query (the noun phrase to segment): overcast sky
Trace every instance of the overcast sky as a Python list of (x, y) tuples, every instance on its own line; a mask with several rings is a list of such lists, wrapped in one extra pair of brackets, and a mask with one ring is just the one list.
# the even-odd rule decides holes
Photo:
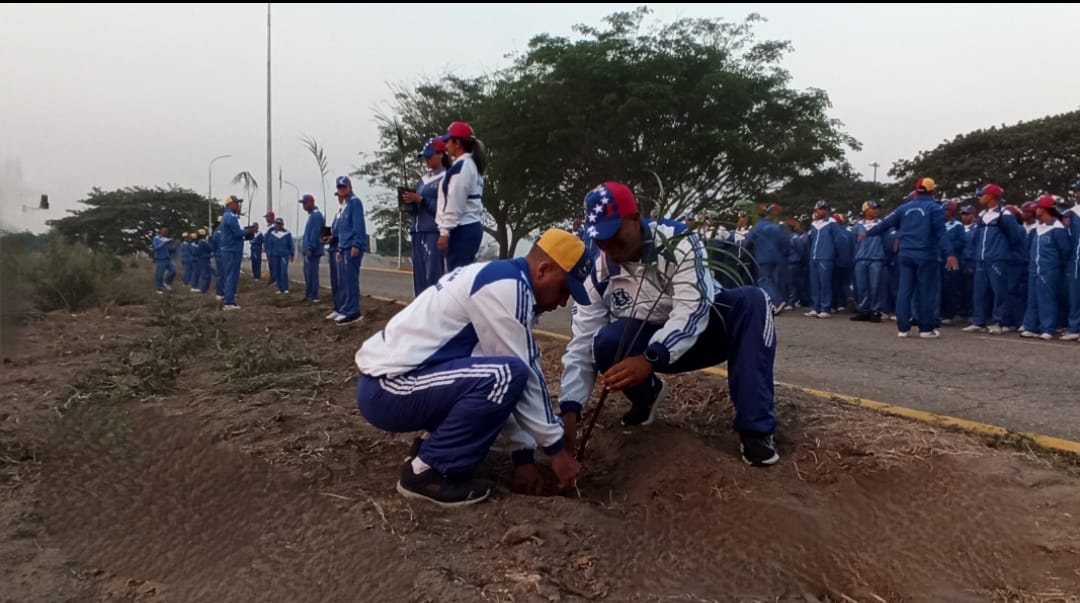
[[(20, 208), (48, 192), (57, 218), (95, 185), (105, 188), (173, 183), (206, 192), (208, 159), (221, 153), (234, 155), (214, 165), (214, 196), (240, 191), (228, 183), (235, 173), (248, 169), (265, 186), (265, 97), (266, 5), (159, 6), (131, 5), (36, 6), (0, 4), (0, 172), (4, 175), (0, 222), (39, 230), (47, 216)], [(1080, 52), (1077, 48), (1078, 5), (678, 5), (655, 6), (655, 18), (667, 21), (679, 16), (739, 19), (754, 11), (769, 19), (756, 30), (760, 38), (790, 40), (795, 50), (785, 61), (797, 87), (823, 87), (834, 102), (832, 113), (864, 147), (849, 160), (869, 177), (871, 161), (881, 162), (880, 180), (891, 163), (972, 129), (1074, 110), (1080, 106)], [(448, 5), (273, 5), (273, 101), (275, 208), (277, 167), (303, 190), (322, 197), (316, 165), (298, 140), (301, 132), (314, 136), (326, 149), (334, 176), (348, 171), (376, 144), (372, 108), (388, 97), (387, 83), (443, 73), (476, 74), (506, 65), (505, 53), (523, 49), (531, 35), (544, 32), (570, 36), (573, 23), (596, 23), (610, 12), (633, 9), (634, 4), (492, 6)], [(451, 51), (445, 45), (451, 33), (474, 41)], [(296, 195), (287, 188), (287, 221), (294, 213)], [(23, 189), (16, 191), (13, 165), (20, 164)], [(265, 207), (265, 195), (258, 193), (257, 208)]]

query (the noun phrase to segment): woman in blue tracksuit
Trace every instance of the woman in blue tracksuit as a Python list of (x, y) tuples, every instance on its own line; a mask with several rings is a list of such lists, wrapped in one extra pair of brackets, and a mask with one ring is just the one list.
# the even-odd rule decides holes
[(832, 276), (837, 250), (837, 240), (840, 235), (841, 227), (832, 219), (828, 202), (820, 199), (815, 205), (814, 220), (810, 228), (810, 240), (809, 261), (812, 309), (804, 315), (811, 317), (829, 318), (832, 298)]
[(193, 288), (193, 292), (205, 293), (209, 290), (213, 273), (213, 269), (210, 262), (215, 250), (206, 235), (206, 230), (200, 228), (197, 233), (198, 237), (197, 247), (195, 252), (195, 256), (197, 268), (197, 286)]
[(342, 212), (334, 227), (338, 229), (338, 242), (340, 262), (339, 279), (343, 293), (340, 317), (335, 319), (336, 324), (345, 325), (361, 319), (360, 292), (360, 268), (364, 254), (367, 250), (367, 237), (363, 203), (353, 192), (350, 179), (346, 176), (341, 176), (336, 180), (338, 198), (343, 200)]
[(852, 296), (853, 272), (855, 264), (856, 240), (854, 233), (845, 226), (845, 218), (841, 213), (833, 214), (833, 219), (840, 227), (838, 231), (836, 257), (834, 262), (832, 305), (834, 309), (841, 310), (846, 308), (849, 300)]
[(1071, 235), (1071, 251), (1066, 269), (1067, 270), (1068, 304), (1067, 332), (1061, 339), (1072, 341), (1080, 341), (1080, 179), (1070, 187), (1075, 199), (1075, 206), (1066, 211), (1069, 224), (1068, 228)]
[(253, 279), (257, 281), (261, 279), (262, 270), (261, 270), (264, 247), (264, 238), (263, 234), (259, 232), (259, 225), (255, 223), (250, 226), (250, 260)]
[(266, 250), (270, 261), (276, 265), (275, 273), (278, 290), (277, 294), (289, 294), (288, 264), (295, 260), (295, 248), (292, 236), (286, 229), (282, 218), (275, 218), (275, 228), (266, 238)]
[(1039, 224), (1031, 231), (1031, 246), (1029, 254), (1027, 301), (1022, 337), (1040, 337), (1045, 340), (1053, 340), (1056, 329), (1058, 316), (1058, 297), (1066, 266), (1072, 251), (1069, 233), (1059, 220), (1060, 216), (1053, 197), (1046, 195), (1037, 200), (1036, 214)]
[(153, 237), (152, 242), (153, 257), (155, 264), (155, 281), (157, 294), (163, 294), (164, 289), (172, 289), (171, 285), (176, 274), (176, 270), (173, 264), (173, 258), (175, 250), (174, 241), (168, 237), (168, 228), (162, 225), (159, 230), (159, 234)]
[[(964, 328), (965, 332), (988, 332), (992, 334), (1001, 334), (1007, 329), (1018, 326), (1012, 323), (1009, 311), (1009, 271), (1014, 249), (1022, 249), (1026, 241), (1026, 234), (1013, 213), (1001, 205), (1003, 189), (994, 183), (980, 189), (980, 203), (985, 208), (976, 222), (975, 245), (976, 268), (974, 282), (972, 324)], [(993, 307), (989, 317), (986, 313), (987, 307)]]
[(940, 314), (942, 324), (950, 325), (960, 312), (963, 289), (963, 255), (965, 248), (966, 237), (963, 223), (958, 219), (959, 207), (956, 200), (948, 200), (943, 204), (946, 219), (945, 230), (950, 252), (961, 261), (961, 270), (947, 270), (942, 267), (942, 291), (940, 303)]
[(454, 122), (449, 126), (447, 134), (441, 137), (453, 161), (446, 172), (439, 190), (436, 223), (439, 229), (438, 250), (446, 256), (447, 271), (473, 263), (479, 250), (483, 235), (482, 223), (483, 209), (482, 195), (485, 164), (483, 154), (478, 152), (480, 145), (468, 123)]
[(959, 314), (969, 320), (972, 315), (973, 300), (972, 302), (975, 268), (975, 254), (976, 212), (973, 206), (965, 205), (961, 211), (961, 220), (964, 230), (964, 244), (960, 263), (962, 278), (961, 294), (959, 302)]
[(418, 296), (423, 290), (437, 281), (445, 271), (443, 255), (438, 248), (439, 231), (436, 220), (439, 189), (450, 161), (446, 151), (446, 144), (439, 138), (433, 138), (427, 142), (418, 157), (425, 160), (428, 170), (418, 184), (415, 192), (409, 191), (403, 194), (406, 209), (411, 215), (410, 231), (411, 235), (414, 294)]
[(802, 223), (796, 220), (789, 220), (791, 231), (787, 257), (787, 290), (786, 305), (790, 307), (810, 306), (807, 256), (809, 247), (809, 236), (805, 233)]
[(864, 219), (855, 223), (854, 232), (857, 239), (854, 274), (855, 280), (855, 289), (858, 311), (850, 320), (857, 321), (881, 322), (884, 311), (884, 283), (883, 279), (885, 255), (883, 236), (866, 237), (862, 236), (876, 225), (880, 205), (875, 201), (868, 201), (862, 204)]
[(769, 297), (774, 314), (782, 311), (784, 305), (780, 287), (782, 281), (781, 272), (786, 262), (787, 249), (790, 244), (788, 236), (776, 222), (781, 208), (774, 204), (769, 207), (767, 211), (749, 233), (746, 239), (746, 246), (751, 252), (758, 269), (757, 278), (757, 286), (765, 291)]
[(341, 271), (342, 267), (338, 243), (340, 232), (341, 217), (344, 211), (347, 196), (338, 195), (339, 206), (331, 222), (330, 235), (323, 238), (323, 242), (327, 247), (328, 263), (333, 311), (324, 317), (328, 320), (336, 320), (344, 316), (342, 312), (344, 305), (344, 294)]

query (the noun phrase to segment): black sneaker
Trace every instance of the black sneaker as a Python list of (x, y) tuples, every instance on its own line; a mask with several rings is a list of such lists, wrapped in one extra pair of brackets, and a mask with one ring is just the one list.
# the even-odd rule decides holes
[(866, 312), (860, 312), (850, 317), (851, 322), (852, 321), (867, 322), (871, 320), (871, 314)]
[(868, 318), (869, 322), (876, 323), (881, 323), (883, 319), (882, 313), (878, 312), (872, 312)]
[(630, 410), (621, 418), (622, 425), (627, 427), (646, 426), (650, 425), (655, 419), (657, 409), (668, 393), (668, 386), (664, 380), (655, 376), (655, 392), (652, 403), (647, 406), (632, 405)]
[(472, 480), (459, 481), (449, 479), (431, 467), (417, 476), (413, 471), (411, 460), (403, 464), (400, 481), (396, 485), (397, 491), (406, 498), (423, 499), (444, 507), (458, 507), (478, 503), (486, 499), (490, 493), (490, 488), (477, 484)]
[(748, 464), (761, 467), (772, 465), (779, 461), (779, 456), (777, 452), (772, 434), (740, 433), (742, 459)]

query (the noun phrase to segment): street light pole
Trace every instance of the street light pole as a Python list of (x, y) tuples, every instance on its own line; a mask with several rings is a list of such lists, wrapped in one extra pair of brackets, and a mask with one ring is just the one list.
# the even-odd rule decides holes
[(212, 229), (212, 207), (213, 203), (212, 186), (212, 168), (214, 163), (220, 159), (229, 158), (233, 156), (230, 154), (216, 156), (210, 160), (208, 167), (208, 224), (207, 228), (208, 232)]
[[(301, 196), (300, 189), (293, 183), (287, 180), (283, 180), (284, 184), (288, 185), (294, 189), (296, 193), (296, 198), (299, 200)], [(299, 203), (296, 203), (296, 208), (294, 213), (295, 217), (294, 228), (297, 228), (299, 223)]]
[(266, 120), (266, 134), (267, 138), (266, 142), (267, 150), (266, 157), (267, 185), (267, 214), (272, 210), (272, 159), (271, 136), (271, 14), (270, 3), (267, 3), (267, 88), (266, 92), (267, 96), (266, 107), (267, 111)]
[(877, 182), (877, 171), (880, 166), (880, 164), (876, 161), (868, 165), (873, 168), (873, 183), (876, 184)]

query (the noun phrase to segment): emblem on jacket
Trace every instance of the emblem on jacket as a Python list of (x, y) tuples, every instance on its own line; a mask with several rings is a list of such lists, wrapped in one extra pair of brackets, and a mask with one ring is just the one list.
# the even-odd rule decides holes
[(612, 294), (612, 301), (615, 309), (622, 310), (628, 309), (632, 305), (632, 300), (628, 292), (624, 289), (616, 289)]

